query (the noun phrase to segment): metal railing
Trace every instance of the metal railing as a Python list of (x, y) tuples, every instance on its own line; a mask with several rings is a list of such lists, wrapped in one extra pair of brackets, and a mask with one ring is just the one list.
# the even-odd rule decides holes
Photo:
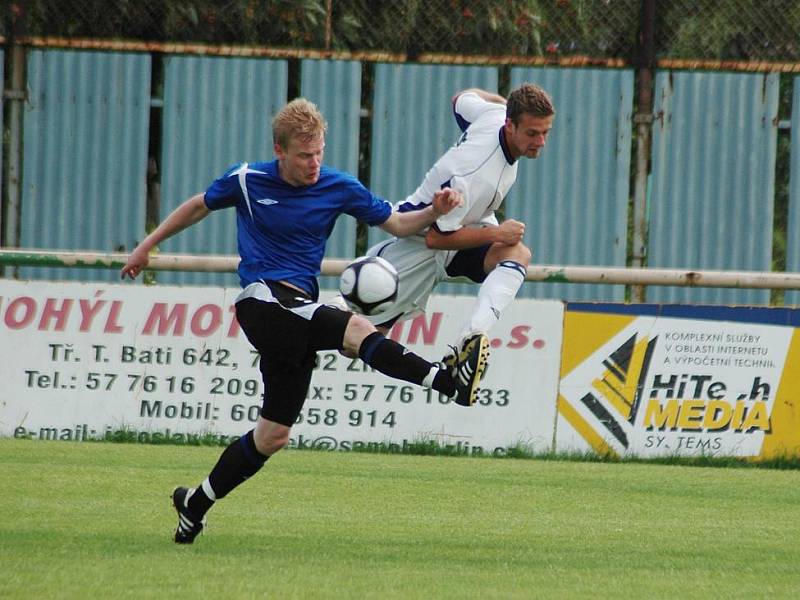
[[(641, 285), (767, 289), (800, 289), (800, 273), (740, 271), (684, 270), (680, 269), (545, 265), (529, 265), (525, 281), (538, 282)], [(0, 248), (0, 266), (17, 266), (120, 269), (126, 264), (128, 253), (75, 252)], [(235, 255), (207, 256), (179, 254), (153, 254), (147, 270), (166, 271), (236, 272), (240, 258)], [(321, 276), (339, 275), (349, 263), (349, 259), (325, 259), (322, 264)]]

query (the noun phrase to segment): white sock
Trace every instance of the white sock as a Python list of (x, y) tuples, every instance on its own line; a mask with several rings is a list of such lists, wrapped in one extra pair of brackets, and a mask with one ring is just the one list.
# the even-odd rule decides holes
[[(206, 478), (202, 483), (201, 487), (202, 487), (203, 491), (208, 498), (212, 501), (216, 501), (217, 498), (208, 478)], [(188, 500), (188, 495), (187, 498)]]
[(431, 368), (428, 374), (424, 379), (421, 384), (424, 387), (432, 388), (434, 377), (439, 373), (440, 369), (438, 365), (434, 364)]
[(461, 340), (466, 338), (476, 333), (487, 333), (498, 320), (503, 310), (512, 302), (524, 280), (527, 270), (523, 265), (514, 261), (506, 260), (499, 263), (489, 274), (480, 287), (479, 293), (471, 315), (461, 332)]

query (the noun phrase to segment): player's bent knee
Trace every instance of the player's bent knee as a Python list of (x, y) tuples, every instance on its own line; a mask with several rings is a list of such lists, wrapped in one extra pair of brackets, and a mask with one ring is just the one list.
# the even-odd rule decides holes
[(343, 349), (339, 350), (339, 354), (349, 359), (353, 359), (358, 358), (358, 352), (350, 348), (341, 348)]
[(289, 445), (289, 435), (287, 431), (286, 435), (272, 440), (264, 456), (271, 456)]
[(527, 246), (520, 242), (512, 246), (505, 246), (497, 244), (491, 248), (490, 253), (487, 257), (487, 265), (485, 266), (487, 273), (501, 262), (506, 260), (513, 261), (525, 266), (529, 264), (532, 258), (532, 252)]
[(359, 315), (353, 314), (349, 321), (345, 331), (342, 352), (348, 357), (350, 353), (358, 357), (358, 351), (362, 342), (367, 336), (376, 331), (376, 327), (366, 319)]
[(532, 252), (527, 246), (522, 243), (518, 243), (513, 246), (507, 246), (501, 254), (499, 262), (502, 260), (509, 260), (514, 261), (526, 266), (529, 264), (532, 257)]
[(290, 428), (284, 425), (260, 418), (254, 430), (253, 435), (254, 442), (258, 452), (266, 456), (271, 456), (288, 445), (289, 441)]
[(266, 456), (271, 456), (287, 446), (289, 442), (289, 431), (287, 427), (285, 433), (278, 434), (274, 434), (265, 439), (260, 442), (256, 442), (256, 447), (260, 453)]
[(511, 260), (515, 260), (521, 264), (527, 266), (530, 262), (532, 258), (532, 251), (528, 247), (521, 243), (518, 243), (514, 248), (514, 258)]

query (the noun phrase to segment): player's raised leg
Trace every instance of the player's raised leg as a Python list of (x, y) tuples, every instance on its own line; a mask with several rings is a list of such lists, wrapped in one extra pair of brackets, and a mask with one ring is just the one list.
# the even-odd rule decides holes
[(466, 339), (477, 333), (486, 333), (496, 324), (502, 313), (515, 298), (525, 278), (532, 253), (525, 245), (519, 243), (512, 246), (493, 244), (487, 253), (484, 262), (484, 268), (487, 275), (481, 286), (470, 315), (463, 327), (460, 335), (461, 339)]

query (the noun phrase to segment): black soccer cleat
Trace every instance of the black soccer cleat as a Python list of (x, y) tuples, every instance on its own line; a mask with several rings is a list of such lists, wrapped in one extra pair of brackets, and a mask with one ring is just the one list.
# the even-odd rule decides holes
[(178, 525), (175, 531), (174, 538), (175, 543), (182, 544), (192, 544), (196, 536), (200, 534), (203, 530), (205, 525), (205, 518), (200, 519), (196, 519), (189, 510), (186, 503), (190, 490), (185, 487), (177, 487), (172, 494), (172, 501), (179, 518)]
[[(489, 350), (489, 340), (487, 336), (479, 333), (471, 336), (464, 340), (460, 350), (455, 356), (451, 372), (455, 382), (455, 403), (462, 406), (472, 406), (477, 401), (478, 393), (478, 385), (484, 376), (488, 364)], [(442, 361), (447, 364), (449, 356)]]
[(449, 352), (443, 357), (439, 363), (442, 367), (452, 374), (452, 371), (456, 364), (457, 357), (458, 353), (458, 349), (454, 346), (450, 345), (451, 352)]

